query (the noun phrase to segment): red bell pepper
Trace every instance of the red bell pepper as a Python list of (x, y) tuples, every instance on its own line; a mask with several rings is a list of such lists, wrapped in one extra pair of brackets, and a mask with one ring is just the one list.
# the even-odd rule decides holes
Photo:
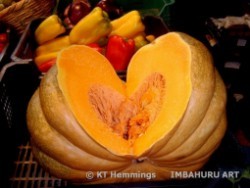
[(56, 58), (52, 58), (54, 59), (51, 59), (45, 62), (38, 66), (38, 68), (40, 71), (45, 73), (46, 72), (56, 63)]
[(97, 43), (93, 43), (86, 45), (94, 49), (99, 52), (99, 53), (104, 54), (104, 48), (103, 48)]
[(8, 41), (7, 33), (0, 33), (0, 43), (7, 43)]
[(135, 51), (135, 43), (133, 39), (126, 39), (122, 37), (117, 35), (114, 35), (109, 37), (106, 49), (106, 57), (110, 62), (113, 66), (116, 71), (122, 71), (126, 70), (130, 60), (133, 55)]
[(3, 49), (4, 51), (5, 46), (7, 43), (8, 42), (7, 33), (0, 33), (0, 53), (2, 53)]

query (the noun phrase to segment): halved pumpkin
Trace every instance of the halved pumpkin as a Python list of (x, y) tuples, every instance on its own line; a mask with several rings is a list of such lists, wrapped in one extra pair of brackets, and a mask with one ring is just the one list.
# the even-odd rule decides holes
[[(183, 33), (171, 32), (158, 38), (152, 43), (141, 48), (132, 58), (127, 71), (127, 82), (122, 81), (106, 58), (94, 50), (86, 46), (75, 45), (62, 50), (58, 57), (56, 65), (44, 77), (39, 88), (33, 96), (29, 104), (27, 114), (27, 122), (31, 137), (35, 156), (42, 166), (58, 177), (73, 180), (87, 181), (86, 176), (86, 171), (92, 171), (96, 173), (100, 170), (114, 172), (131, 173), (136, 172), (155, 173), (153, 180), (162, 180), (170, 177), (170, 172), (184, 170), (192, 171), (199, 169), (203, 166), (220, 143), (226, 128), (226, 118), (225, 114), (226, 94), (224, 84), (213, 65), (212, 58), (206, 47), (199, 41)], [(143, 181), (145, 177), (134, 178), (129, 176), (125, 179), (109, 176), (102, 180), (94, 175), (92, 182), (98, 181), (103, 183), (125, 181)]]

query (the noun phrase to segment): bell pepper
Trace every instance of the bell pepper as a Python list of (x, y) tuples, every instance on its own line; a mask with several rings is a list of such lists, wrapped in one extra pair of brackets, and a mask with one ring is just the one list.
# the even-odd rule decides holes
[(155, 40), (155, 36), (153, 35), (147, 35), (146, 38), (149, 42), (153, 42)]
[(104, 48), (103, 48), (97, 43), (93, 43), (86, 45), (88, 46), (102, 54), (104, 54)]
[(35, 32), (35, 38), (38, 44), (40, 45), (46, 42), (55, 38), (61, 34), (62, 34), (66, 32), (66, 28), (63, 25), (61, 19), (58, 17), (59, 16), (54, 14), (46, 18), (42, 21), (36, 29)]
[(0, 54), (4, 49), (7, 44), (8, 40), (8, 38), (7, 33), (0, 33)]
[[(60, 50), (58, 51), (54, 51), (46, 53), (44, 53), (35, 57), (34, 60), (35, 63), (38, 67), (44, 63), (56, 58), (60, 51)], [(94, 49), (103, 54), (104, 54), (104, 49), (99, 46), (99, 45), (95, 43), (92, 43), (88, 45), (90, 47)]]
[(38, 69), (42, 72), (44, 73), (48, 71), (56, 62), (56, 58), (54, 58), (49, 60), (45, 62), (44, 62), (38, 66)]
[(112, 35), (114, 36), (110, 36), (108, 41), (106, 49), (106, 53), (105, 55), (106, 57), (110, 62), (113, 66), (116, 71), (122, 71), (126, 70), (130, 60), (133, 55), (135, 51), (135, 43), (133, 39), (127, 39), (123, 37), (116, 35)]
[(52, 59), (56, 58), (59, 52), (53, 52), (45, 54), (38, 56), (37, 55), (34, 59), (35, 64), (38, 66), (39, 66), (43, 63)]
[(0, 33), (0, 43), (7, 43), (8, 42), (8, 38), (7, 33)]
[(136, 50), (137, 50), (149, 43), (149, 42), (146, 38), (144, 33), (140, 34), (133, 38), (135, 42)]
[(95, 7), (91, 12), (80, 20), (73, 28), (70, 32), (69, 36), (70, 38), (70, 42), (73, 44), (88, 44), (97, 42), (99, 39), (103, 37), (108, 35), (111, 31), (111, 26), (109, 18), (106, 12), (104, 11), (99, 7)]
[(49, 53), (54, 52), (60, 51), (62, 49), (71, 45), (69, 40), (69, 36), (67, 34), (66, 36), (62, 36), (51, 40), (37, 47), (36, 51), (35, 51), (37, 56), (38, 56)]
[(145, 28), (144, 23), (143, 25), (142, 20), (139, 12), (135, 10), (134, 10), (127, 13), (121, 17), (111, 21), (112, 29), (110, 35), (117, 35), (122, 36), (126, 38), (133, 38), (140, 33), (144, 32)]

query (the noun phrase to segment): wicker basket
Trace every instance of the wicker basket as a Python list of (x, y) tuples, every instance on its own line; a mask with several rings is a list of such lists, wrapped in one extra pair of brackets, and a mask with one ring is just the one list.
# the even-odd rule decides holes
[(15, 29), (17, 30), (17, 32), (21, 34), (24, 30), (28, 23), (34, 19), (47, 16), (50, 14), (55, 4), (55, 0), (22, 0), (18, 2), (17, 2), (6, 8), (1, 11), (0, 12), (0, 21), (4, 22), (10, 25)]

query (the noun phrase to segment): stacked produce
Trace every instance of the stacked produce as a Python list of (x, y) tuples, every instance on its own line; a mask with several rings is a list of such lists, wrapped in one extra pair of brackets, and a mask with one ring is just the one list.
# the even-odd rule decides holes
[(64, 12), (63, 19), (56, 14), (51, 15), (41, 22), (35, 31), (35, 38), (38, 44), (36, 51), (34, 60), (40, 71), (45, 72), (55, 63), (58, 53), (63, 49), (71, 45), (86, 45), (95, 49), (101, 53), (107, 58), (117, 71), (123, 71), (127, 68), (129, 61), (132, 56), (139, 48), (153, 40), (155, 36), (146, 36), (145, 29), (140, 13), (136, 10), (124, 13), (121, 8), (117, 7), (112, 0), (101, 0), (95, 7), (91, 7), (90, 3), (85, 0), (78, 0), (67, 6)]

